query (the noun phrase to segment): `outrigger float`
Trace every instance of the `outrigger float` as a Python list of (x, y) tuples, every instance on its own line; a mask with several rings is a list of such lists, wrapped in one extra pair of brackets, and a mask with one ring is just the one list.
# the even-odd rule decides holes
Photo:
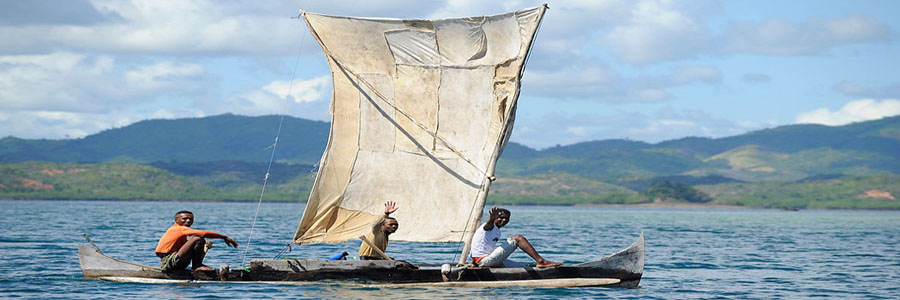
[(473, 235), (481, 219), (497, 161), (511, 136), (524, 69), (539, 26), (548, 7), (542, 6), (497, 15), (435, 20), (340, 17), (301, 12), (305, 24), (322, 49), (332, 73), (331, 127), (327, 146), (320, 161), (317, 175), (292, 242), (304, 246), (320, 243), (339, 243), (363, 237), (383, 213), (383, 203), (393, 201), (403, 208), (392, 214), (403, 226), (389, 237), (391, 241), (463, 243), (458, 263), (418, 267), (389, 259), (377, 261), (279, 260), (252, 260), (239, 268), (205, 272), (163, 272), (157, 268), (113, 259), (102, 254), (96, 246), (79, 244), (79, 257), (84, 278), (119, 281), (150, 281), (307, 282), (348, 279), (381, 284), (430, 284), (448, 286), (594, 286), (605, 285), (635, 287), (640, 282), (644, 264), (644, 234), (628, 248), (595, 261), (549, 268), (480, 268), (467, 263)]

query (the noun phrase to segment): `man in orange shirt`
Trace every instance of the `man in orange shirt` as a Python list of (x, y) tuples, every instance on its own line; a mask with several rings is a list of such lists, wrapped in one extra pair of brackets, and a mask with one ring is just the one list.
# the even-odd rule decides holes
[(204, 265), (202, 263), (206, 253), (204, 246), (213, 244), (207, 241), (203, 238), (222, 238), (227, 245), (237, 248), (238, 243), (229, 237), (214, 232), (189, 229), (194, 220), (193, 212), (187, 211), (180, 211), (175, 214), (175, 224), (168, 229), (159, 241), (155, 251), (157, 256), (161, 258), (160, 268), (164, 271), (175, 270), (185, 270), (190, 263), (192, 266), (192, 270), (199, 270), (210, 271), (214, 269)]

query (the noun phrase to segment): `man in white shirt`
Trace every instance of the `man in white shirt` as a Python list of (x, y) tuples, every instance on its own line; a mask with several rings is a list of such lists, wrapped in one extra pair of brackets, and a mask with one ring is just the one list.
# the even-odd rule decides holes
[(507, 260), (507, 257), (514, 252), (516, 248), (520, 248), (536, 261), (536, 267), (543, 268), (560, 266), (562, 263), (549, 261), (540, 256), (528, 240), (523, 235), (515, 235), (508, 238), (505, 242), (501, 242), (499, 247), (495, 244), (500, 241), (501, 233), (500, 228), (508, 224), (510, 219), (510, 211), (502, 208), (492, 207), (489, 214), (490, 218), (485, 224), (477, 229), (472, 240), (471, 256), (474, 263), (484, 267), (521, 267), (521, 264)]

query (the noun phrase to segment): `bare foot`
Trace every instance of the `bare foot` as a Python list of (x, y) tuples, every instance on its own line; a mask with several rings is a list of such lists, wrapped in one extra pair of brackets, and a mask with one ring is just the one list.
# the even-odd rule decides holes
[(201, 265), (201, 266), (196, 268), (192, 268), (192, 272), (197, 271), (214, 271), (216, 270), (210, 267), (205, 265)]
[(557, 267), (562, 265), (562, 263), (549, 261), (550, 260), (544, 260), (544, 261), (536, 263), (536, 267), (540, 268), (544, 268)]

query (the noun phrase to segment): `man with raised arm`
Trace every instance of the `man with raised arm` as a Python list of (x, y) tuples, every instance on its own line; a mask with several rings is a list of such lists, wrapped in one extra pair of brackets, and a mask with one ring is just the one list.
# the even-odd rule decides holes
[[(379, 260), (385, 258), (378, 254), (372, 246), (376, 247), (383, 253), (387, 250), (389, 235), (397, 231), (399, 225), (397, 220), (389, 215), (398, 209), (395, 201), (388, 201), (385, 203), (384, 214), (373, 223), (372, 230), (365, 235), (365, 240), (361, 243), (358, 255), (359, 259)], [(373, 244), (371, 247), (369, 243)]]
[(164, 271), (177, 270), (185, 270), (189, 264), (192, 265), (192, 271), (202, 270), (205, 271), (215, 270), (202, 264), (206, 253), (205, 246), (212, 246), (212, 242), (206, 241), (205, 238), (222, 238), (227, 245), (237, 248), (238, 243), (229, 237), (210, 231), (195, 230), (190, 228), (194, 221), (194, 216), (192, 212), (188, 211), (180, 211), (175, 214), (175, 223), (167, 230), (159, 241), (155, 251), (157, 256), (161, 258), (160, 268)]
[(495, 207), (490, 208), (489, 219), (483, 226), (478, 227), (472, 239), (471, 256), (474, 263), (483, 267), (519, 267), (524, 266), (519, 263), (507, 260), (507, 257), (513, 253), (516, 248), (520, 248), (532, 258), (536, 261), (536, 267), (544, 268), (560, 266), (562, 263), (547, 260), (540, 256), (529, 241), (523, 235), (516, 235), (509, 237), (506, 241), (500, 242), (499, 247), (495, 244), (500, 241), (501, 233), (500, 228), (508, 224), (510, 219), (511, 214), (509, 210)]

